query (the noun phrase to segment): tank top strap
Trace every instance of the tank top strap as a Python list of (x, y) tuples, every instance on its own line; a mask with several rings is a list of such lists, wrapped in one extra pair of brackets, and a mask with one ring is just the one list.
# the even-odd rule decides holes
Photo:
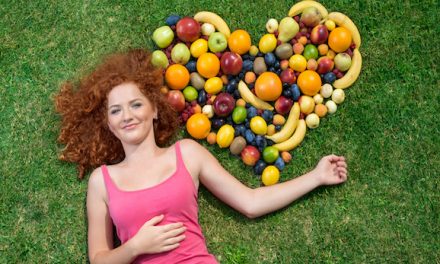
[(106, 188), (108, 196), (109, 199), (111, 195), (110, 194), (116, 190), (117, 190), (111, 178), (110, 177), (107, 166), (105, 165), (101, 165), (101, 170), (104, 180), (104, 181)]
[(184, 164), (181, 152), (180, 145), (180, 141), (178, 141), (175, 143), (176, 159), (176, 163), (177, 169), (181, 169), (184, 168)]

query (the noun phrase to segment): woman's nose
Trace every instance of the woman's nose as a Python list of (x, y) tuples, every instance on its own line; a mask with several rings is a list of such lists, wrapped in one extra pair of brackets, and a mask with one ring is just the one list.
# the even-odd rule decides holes
[(124, 110), (123, 113), (123, 118), (124, 122), (127, 122), (132, 120), (132, 114), (129, 108), (128, 108)]

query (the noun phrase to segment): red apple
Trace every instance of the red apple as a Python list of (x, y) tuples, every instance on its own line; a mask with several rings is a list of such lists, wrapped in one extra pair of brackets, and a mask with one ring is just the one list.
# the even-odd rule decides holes
[(296, 77), (293, 70), (290, 68), (288, 68), (284, 70), (280, 73), (280, 78), (283, 83), (285, 83), (294, 84), (296, 80)]
[(317, 62), (318, 62), (318, 66), (317, 71), (319, 74), (323, 74), (333, 70), (334, 66), (334, 62), (330, 57), (324, 56), (320, 58), (319, 58)]
[(321, 24), (316, 26), (312, 29), (310, 36), (310, 39), (313, 44), (322, 44), (326, 42), (329, 34), (327, 27), (324, 25)]
[(194, 18), (188, 17), (184, 17), (178, 21), (176, 25), (176, 33), (179, 39), (185, 42), (192, 42), (196, 40), (200, 37), (201, 31), (201, 27), (199, 23)]
[(241, 155), (242, 160), (246, 165), (253, 166), (257, 163), (256, 162), (260, 159), (260, 153), (258, 149), (254, 146), (250, 145), (248, 145), (242, 150)]
[(283, 96), (280, 96), (276, 101), (274, 107), (278, 114), (284, 115), (290, 112), (290, 110), (293, 104), (293, 101)]
[(235, 100), (231, 94), (224, 92), (222, 92), (216, 96), (214, 101), (213, 104), (214, 111), (217, 116), (223, 117), (227, 116), (232, 112), (235, 107)]
[(178, 112), (180, 112), (184, 110), (185, 108), (185, 99), (183, 93), (179, 90), (170, 90), (167, 94), (167, 100), (172, 107)]
[(235, 75), (239, 74), (242, 69), (243, 61), (240, 55), (236, 53), (232, 52), (226, 52), (221, 56), (221, 60), (220, 62), (222, 71), (224, 74), (228, 74)]

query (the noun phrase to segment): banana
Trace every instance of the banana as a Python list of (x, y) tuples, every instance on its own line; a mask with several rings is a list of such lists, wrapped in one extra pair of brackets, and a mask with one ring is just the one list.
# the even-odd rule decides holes
[(284, 125), (280, 131), (276, 133), (271, 136), (266, 136), (266, 139), (267, 138), (275, 142), (275, 143), (279, 143), (284, 141), (288, 139), (294, 132), (298, 124), (300, 113), (300, 108), (298, 102), (295, 102), (293, 106), (290, 111), (289, 115)]
[(298, 146), (303, 140), (305, 136), (307, 128), (304, 118), (298, 121), (298, 126), (296, 130), (292, 136), (288, 139), (287, 140), (277, 144), (274, 144), (273, 147), (274, 147), (280, 151), (288, 151), (292, 150)]
[(358, 49), (359, 48), (355, 48), (353, 52), (352, 63), (350, 68), (341, 79), (336, 80), (333, 84), (333, 87), (336, 88), (344, 89), (352, 85), (357, 79), (360, 73), (362, 64), (362, 58), (361, 54)]
[(361, 39), (360, 34), (357, 27), (356, 26), (350, 18), (344, 14), (339, 12), (332, 12), (328, 15), (327, 19), (334, 21), (336, 25), (341, 26), (349, 30), (350, 31), (354, 42), (356, 46), (356, 48), (359, 48), (361, 44)]
[(309, 0), (305, 0), (297, 3), (292, 6), (289, 11), (288, 16), (292, 17), (297, 15), (303, 12), (304, 9), (310, 7), (314, 7), (319, 11), (322, 16), (323, 19), (326, 19), (328, 15), (328, 11), (327, 10), (323, 5), (318, 2)]
[(254, 95), (251, 90), (249, 90), (248, 86), (242, 81), (240, 81), (238, 85), (238, 89), (242, 98), (248, 103), (249, 103), (258, 109), (269, 110), (274, 110), (273, 106)]
[(213, 25), (217, 30), (218, 31), (224, 34), (227, 38), (229, 37), (231, 33), (229, 28), (227, 24), (220, 16), (215, 13), (207, 11), (200, 11), (194, 15), (194, 19), (199, 22), (204, 23), (209, 23)]

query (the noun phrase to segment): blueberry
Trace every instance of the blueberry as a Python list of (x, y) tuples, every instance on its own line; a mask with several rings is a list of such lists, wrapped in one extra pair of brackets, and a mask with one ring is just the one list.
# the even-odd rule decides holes
[(299, 88), (297, 84), (292, 84), (291, 88), (292, 92), (292, 98), (294, 101), (298, 101), (298, 100), (301, 95)]
[(276, 143), (269, 139), (266, 140), (267, 146), (271, 146), (275, 144)]
[(240, 72), (238, 75), (239, 79), (243, 79), (244, 77), (244, 72)]
[(243, 62), (243, 66), (242, 66), (245, 71), (252, 71), (253, 69), (253, 61), (249, 60), (244, 60)]
[(285, 167), (285, 163), (284, 160), (280, 157), (278, 157), (274, 164), (281, 172)]
[(264, 110), (262, 114), (263, 119), (268, 123), (272, 121), (273, 117), (273, 112), (269, 110)]
[(336, 80), (336, 76), (333, 72), (329, 72), (325, 74), (323, 79), (325, 83), (327, 83), (331, 84)]
[(249, 55), (249, 60), (254, 61), (255, 60), (255, 56), (253, 56)]
[(242, 57), (243, 60), (248, 60), (250, 56), (249, 54), (244, 54)]
[(262, 160), (258, 160), (254, 166), (254, 170), (255, 174), (260, 175), (261, 175), (264, 169), (266, 168), (267, 164)]
[(277, 60), (274, 54), (272, 53), (267, 53), (266, 55), (265, 53), (264, 59), (267, 66), (274, 66), (276, 61), (277, 61)]
[(276, 68), (276, 74), (279, 75), (281, 74), (282, 70), (278, 68), (277, 70)]
[(250, 144), (255, 141), (255, 134), (249, 129), (247, 129), (245, 133), (245, 137), (246, 141)]
[(196, 72), (196, 61), (192, 60), (188, 62), (185, 66), (191, 74), (191, 72)]
[(165, 22), (168, 26), (172, 26), (178, 24), (176, 23), (180, 20), (180, 16), (176, 15), (170, 15), (166, 20), (166, 22)]
[(236, 89), (233, 94), (234, 99), (236, 99), (237, 100), (241, 98), (241, 97), (240, 93), (238, 89)]
[(292, 98), (293, 94), (292, 89), (290, 89), (290, 87), (286, 89), (283, 89), (282, 95), (287, 98)]
[(254, 83), (250, 83), (249, 85), (248, 83), (248, 87), (249, 89), (253, 89), (255, 85)]
[(245, 125), (241, 124), (235, 126), (235, 131), (238, 132), (238, 135), (245, 136), (246, 129)]
[(281, 125), (276, 125), (275, 127), (276, 131), (280, 131), (282, 127)]
[(269, 71), (272, 72), (276, 72), (276, 70), (273, 66), (269, 68)]
[(234, 78), (232, 79), (228, 82), (228, 85), (231, 85), (233, 89), (237, 89), (238, 85), (238, 81)]
[(236, 89), (230, 84), (232, 83), (228, 83), (225, 88), (225, 91), (230, 94), (233, 94)]
[(255, 139), (257, 146), (262, 148), (263, 150), (267, 145), (267, 143), (265, 137), (261, 136), (262, 135), (257, 135), (255, 138)]
[(274, 65), (274, 66), (277, 70), (280, 69), (280, 63), (277, 59)]
[(247, 110), (247, 117), (250, 119), (254, 117), (259, 113), (256, 112), (258, 112), (256, 108), (252, 106), (250, 106)]
[(287, 89), (290, 88), (291, 85), (289, 83), (285, 82), (283, 82), (282, 87), (283, 85), (283, 89)]
[(225, 124), (225, 120), (221, 118), (214, 118), (212, 121), (212, 125), (214, 129), (218, 129)]
[(198, 96), (197, 100), (198, 104), (202, 106), (206, 104), (207, 96), (205, 95), (207, 95), (206, 91), (202, 89), (198, 91)]

